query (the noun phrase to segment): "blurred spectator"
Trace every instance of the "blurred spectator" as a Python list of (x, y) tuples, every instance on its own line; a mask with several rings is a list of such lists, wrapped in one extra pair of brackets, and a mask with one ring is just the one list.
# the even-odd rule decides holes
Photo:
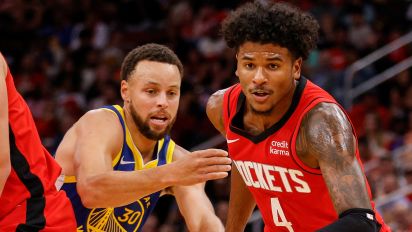
[(365, 125), (366, 127), (366, 117), (368, 113), (375, 113), (379, 122), (379, 127), (382, 127), (384, 129), (388, 128), (390, 120), (390, 115), (387, 109), (380, 103), (376, 93), (370, 92), (364, 94), (361, 100), (357, 103), (355, 103), (349, 113), (350, 117), (355, 128), (356, 132), (359, 137), (365, 136), (366, 134)]
[(355, 46), (355, 48), (363, 52), (368, 49), (373, 48), (376, 46), (377, 39), (372, 29), (365, 19), (361, 8), (354, 6), (350, 11), (350, 20), (348, 32), (348, 37), (351, 44)]

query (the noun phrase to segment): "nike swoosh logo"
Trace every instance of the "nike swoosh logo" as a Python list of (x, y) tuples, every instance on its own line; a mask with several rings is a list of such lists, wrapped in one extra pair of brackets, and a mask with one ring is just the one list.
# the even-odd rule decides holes
[(126, 161), (125, 162), (124, 157), (123, 155), (120, 161), (120, 164), (125, 165), (129, 164), (133, 164), (136, 162), (132, 161)]
[(228, 144), (236, 142), (240, 139), (239, 138), (235, 139), (230, 139), (226, 138)]

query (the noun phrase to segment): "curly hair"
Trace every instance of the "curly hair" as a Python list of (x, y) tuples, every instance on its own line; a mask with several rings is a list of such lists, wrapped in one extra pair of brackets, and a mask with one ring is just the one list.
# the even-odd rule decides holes
[(222, 34), (229, 47), (234, 48), (238, 50), (241, 45), (248, 41), (264, 44), (271, 43), (287, 48), (292, 54), (296, 58), (302, 57), (303, 59), (307, 58), (310, 50), (316, 47), (318, 38), (319, 24), (311, 15), (301, 11), (297, 8), (287, 3), (268, 3), (264, 5), (256, 0), (254, 3), (247, 3), (241, 6), (231, 13), (224, 21), (222, 25)]
[(176, 65), (182, 78), (183, 74), (183, 66), (180, 60), (177, 56), (172, 50), (167, 47), (163, 45), (153, 43), (149, 43), (135, 48), (127, 54), (122, 64), (120, 73), (122, 80), (127, 80), (134, 70), (138, 62), (143, 60), (154, 61), (175, 65)]

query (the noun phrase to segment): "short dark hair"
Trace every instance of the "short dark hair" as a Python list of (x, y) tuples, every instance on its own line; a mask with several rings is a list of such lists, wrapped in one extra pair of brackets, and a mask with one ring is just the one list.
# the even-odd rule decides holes
[(237, 51), (242, 44), (249, 41), (263, 44), (272, 43), (286, 48), (291, 52), (295, 59), (301, 57), (306, 60), (311, 49), (315, 48), (318, 38), (319, 24), (310, 14), (306, 13), (291, 5), (286, 3), (271, 3), (263, 4), (256, 1), (252, 3), (247, 3), (241, 6), (231, 13), (224, 21), (222, 25), (222, 34), (229, 47), (235, 48)]
[(128, 80), (129, 77), (134, 70), (139, 61), (145, 60), (171, 64), (177, 66), (179, 70), (181, 77), (183, 76), (183, 66), (180, 60), (177, 56), (172, 50), (167, 47), (163, 45), (153, 43), (149, 43), (141, 46), (139, 46), (134, 49), (127, 54), (122, 64), (121, 69), (121, 76), (122, 80)]

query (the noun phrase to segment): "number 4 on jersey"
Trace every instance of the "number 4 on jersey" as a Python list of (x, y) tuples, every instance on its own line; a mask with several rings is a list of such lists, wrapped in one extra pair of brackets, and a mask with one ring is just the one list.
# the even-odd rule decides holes
[(293, 228), (292, 227), (292, 223), (288, 221), (287, 220), (282, 209), (279, 201), (278, 198), (271, 198), (271, 203), (273, 219), (275, 225), (281, 227), (285, 227), (287, 228), (289, 232), (294, 232)]

